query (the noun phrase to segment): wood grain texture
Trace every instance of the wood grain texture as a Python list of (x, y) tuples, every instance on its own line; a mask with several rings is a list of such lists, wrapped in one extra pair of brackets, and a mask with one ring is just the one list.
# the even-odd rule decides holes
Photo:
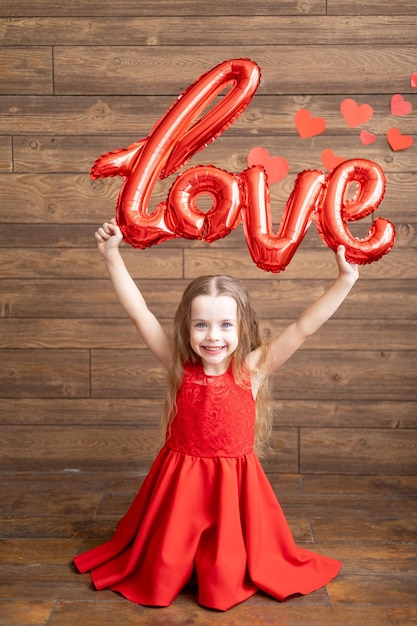
[[(4, 186), (3, 202), (0, 208), (0, 220), (15, 230), (17, 239), (13, 242), (13, 231), (8, 228), (1, 231), (1, 244), (5, 247), (23, 245), (30, 242), (31, 246), (96, 246), (93, 237), (94, 228), (100, 223), (112, 216), (117, 196), (120, 190), (120, 181), (113, 179), (92, 181), (87, 174), (17, 174), (9, 175), (5, 172), (1, 179)], [(386, 174), (387, 181), (386, 194), (378, 210), (379, 215), (391, 220), (397, 227), (397, 245), (416, 247), (416, 222), (414, 206), (414, 200), (417, 188), (417, 177), (413, 174), (391, 172)], [(291, 176), (271, 187), (271, 206), (273, 221), (277, 226), (280, 220), (286, 203), (294, 187), (295, 175)], [(236, 245), (243, 245), (242, 228), (238, 226), (226, 239), (213, 243), (213, 247)], [(166, 200), (167, 194), (166, 184), (161, 181), (154, 193), (150, 210), (159, 202)], [(307, 234), (310, 245), (323, 245), (320, 239), (312, 235), (316, 231), (313, 225)], [(186, 246), (184, 239), (173, 242), (166, 242), (163, 247)], [(46, 230), (46, 225), (54, 225), (62, 227), (53, 229)], [(36, 233), (41, 232), (44, 227), (44, 236), (39, 238)], [(81, 228), (84, 224), (89, 226), (89, 230)], [(366, 224), (369, 228), (369, 220), (363, 220)], [(192, 240), (186, 245), (193, 246)], [(242, 162), (241, 171), (245, 168)]]
[(3, 596), (0, 602), (2, 621), (6, 626), (25, 626), (42, 625), (69, 626), (78, 623), (105, 626), (121, 621), (125, 624), (183, 624), (185, 619), (191, 624), (238, 624), (255, 623), (267, 626), (282, 621), (293, 626), (356, 626), (363, 623), (372, 626), (412, 625), (417, 618), (415, 602), (416, 547), (416, 522), (414, 512), (415, 476), (365, 476), (269, 474), (273, 488), (278, 494), (297, 544), (301, 547), (342, 560), (342, 573), (326, 588), (305, 596), (294, 597), (280, 604), (261, 592), (224, 614), (198, 607), (195, 587), (186, 587), (171, 606), (163, 609), (151, 609), (130, 603), (108, 591), (97, 593), (92, 589), (88, 575), (80, 577), (70, 565), (74, 554), (92, 548), (109, 539), (119, 518), (130, 504), (144, 476), (130, 472), (10, 472), (0, 481), (0, 522), (2, 563), (0, 574)]
[[(302, 430), (301, 441), (301, 450), (302, 464), (301, 471), (314, 473), (325, 459), (325, 466), (331, 472), (351, 473), (355, 474), (360, 467), (360, 473), (394, 473), (415, 475), (417, 468), (417, 438), (414, 432), (403, 430), (382, 431), (362, 429), (353, 430), (333, 429), (312, 429), (306, 428)], [(320, 462), (316, 450), (320, 450)]]
[(329, 15), (343, 14), (368, 15), (402, 15), (413, 14), (415, 10), (415, 6), (412, 0), (400, 0), (392, 6), (388, 0), (382, 0), (381, 2), (377, 0), (369, 0), (366, 4), (362, 4), (359, 0), (342, 0), (340, 3), (339, 0), (330, 0), (327, 4), (327, 11)]
[(107, 17), (97, 16), (93, 21), (88, 17), (59, 18), (61, 17), (0, 19), (0, 33), (2, 44), (10, 46), (29, 45), (57, 46), (64, 45), (94, 45), (117, 46), (129, 45), (142, 46), (197, 46), (218, 45), (220, 32), (229, 47), (242, 44), (242, 29), (250, 28), (250, 45), (265, 46), (277, 42), (281, 45), (303, 45), (308, 41), (312, 31), (320, 33), (320, 44), (354, 44), (360, 39), (365, 45), (390, 44), (402, 45), (415, 43), (413, 36), (417, 23), (417, 17), (412, 15), (368, 16), (310, 16), (308, 20), (301, 21), (298, 16), (257, 15), (254, 7), (249, 14), (239, 19), (230, 19), (230, 15), (220, 16), (207, 15), (203, 21), (200, 16), (167, 16), (162, 23), (160, 16), (150, 17), (133, 17), (127, 21), (124, 17)]
[[(203, 74), (207, 66), (212, 67), (225, 60), (225, 47), (208, 46), (187, 46), (186, 48), (174, 46), (155, 47), (141, 46), (136, 47), (119, 46), (113, 49), (103, 46), (56, 46), (54, 55), (55, 83), (55, 93), (59, 95), (78, 93), (85, 95), (102, 94), (177, 94)], [(417, 59), (417, 48), (413, 45), (392, 47), (382, 45), (369, 47), (365, 56), (361, 47), (333, 45), (331, 57), (325, 45), (284, 46), (271, 44), (265, 47), (235, 45), (227, 48), (226, 58), (248, 57), (255, 60), (261, 67), (265, 81), (259, 87), (259, 94), (266, 92), (302, 94), (306, 92), (319, 94), (323, 78), (322, 67), (326, 67), (326, 93), (339, 93), (343, 91), (352, 95), (369, 91), (392, 94), (398, 81), (398, 74), (410, 75), (410, 61)], [(183, 84), (178, 91), (178, 67), (180, 67)], [(385, 79), (381, 85), (378, 77), (383, 68)], [(349, 90), (346, 89), (346, 74), (350, 77)], [(155, 83), (155, 72), (159, 77), (159, 81)]]
[(0, 384), (0, 397), (10, 398), (15, 397), (25, 398), (48, 397), (87, 397), (90, 392), (90, 387), (88, 375), (89, 371), (89, 355), (87, 350), (64, 350), (60, 351), (48, 350), (30, 350), (24, 351), (13, 349), (4, 349), (2, 353)]
[(2, 78), (0, 86), (0, 94), (24, 94), (28, 92), (38, 95), (41, 94), (51, 94), (53, 89), (52, 70), (52, 52), (51, 48), (39, 46), (26, 46), (12, 47), (2, 46), (0, 49), (0, 61), (2, 69)]
[[(0, 318), (47, 318), (116, 319), (125, 318), (107, 279), (85, 279), (81, 281), (76, 278), (48, 279), (0, 279)], [(363, 325), (374, 320), (400, 320), (399, 328), (403, 327), (403, 321), (410, 319), (412, 328), (417, 315), (417, 292), (413, 288), (413, 282), (406, 279), (369, 280), (362, 278), (355, 286), (349, 297), (335, 315), (334, 319), (362, 320)], [(317, 279), (288, 279), (272, 274), (264, 280), (244, 279), (244, 283), (250, 291), (258, 313), (265, 322), (279, 314), (281, 319), (292, 320), (301, 312), (306, 305), (320, 295), (329, 281)], [(141, 288), (151, 309), (158, 317), (172, 320), (183, 290), (189, 281), (181, 279), (170, 279), (168, 283), (163, 279), (138, 278), (137, 282)], [(164, 290), (164, 302), (160, 298), (160, 290)]]
[[(136, 132), (136, 139), (147, 136), (157, 121), (163, 116), (178, 96), (180, 87), (178, 82), (177, 93), (172, 95), (131, 95), (59, 96), (12, 96), (4, 95), (0, 100), (0, 122), (3, 130), (16, 135), (32, 135), (73, 136), (81, 133), (87, 136), (101, 136), (103, 142), (109, 142), (108, 149), (119, 147), (116, 142), (121, 140), (126, 144)], [(340, 113), (340, 105), (345, 96), (341, 94), (306, 94), (294, 95), (285, 93), (272, 95), (255, 93), (247, 108), (225, 132), (224, 137), (246, 136), (248, 142), (252, 138), (265, 140), (269, 137), (275, 138), (275, 149), (281, 148), (283, 137), (298, 136), (294, 121), (295, 113), (301, 108), (307, 108), (313, 116), (320, 116), (326, 119), (326, 137), (344, 136), (357, 138), (359, 128), (353, 129), (349, 128)], [(359, 104), (365, 102), (372, 106), (374, 112), (372, 118), (365, 126), (380, 135), (400, 121), (408, 133), (415, 135), (417, 131), (417, 122), (413, 114), (401, 121), (390, 112), (390, 94), (370, 93), (365, 91), (354, 96)], [(405, 79), (397, 85), (404, 97), (413, 100), (413, 89)], [(384, 169), (389, 168), (390, 160), (386, 159)], [(300, 139), (300, 144), (304, 146), (310, 142)], [(272, 191), (277, 187), (273, 184)]]
[(1, 174), (11, 172), (13, 167), (12, 163), (12, 159), (11, 138), (9, 137), (0, 137), (0, 170)]
[[(185, 0), (173, 10), (172, 0), (161, 0), (156, 7), (152, 0), (144, 0), (138, 3), (134, 0), (120, 0), (116, 5), (112, 2), (102, 2), (102, 0), (69, 0), (65, 5), (57, 4), (52, 8), (48, 0), (38, 0), (35, 7), (25, 0), (18, 0), (14, 3), (10, 0), (5, 0), (1, 7), (1, 15), (10, 16), (80, 16), (84, 15), (94, 17), (98, 15), (115, 16), (156, 16), (163, 17), (175, 14), (184, 16), (191, 15), (237, 15), (244, 16), (253, 14), (253, 3), (249, 0), (243, 0), (236, 5), (226, 5), (218, 0), (214, 0), (210, 5), (200, 4), (196, 5), (195, 0)], [(256, 13), (262, 15), (296, 15), (325, 14), (326, 8), (325, 0), (306, 0), (300, 4), (299, 0), (283, 0), (279, 4), (274, 0), (260, 0), (257, 4)]]
[[(96, 157), (147, 136), (182, 91), (221, 60), (248, 56), (259, 63), (263, 75), (259, 89), (240, 117), (216, 140), (184, 167), (204, 163), (238, 173), (246, 169), (249, 150), (260, 146), (288, 161), (290, 174), (270, 187), (272, 221), (276, 232), (299, 171), (324, 168), (321, 155), (326, 148), (347, 159), (366, 158), (382, 166), (388, 185), (376, 215), (393, 221), (397, 231), (395, 247), (383, 260), (360, 268), (360, 279), (333, 318), (273, 378), (273, 453), (263, 462), (299, 542), (344, 559), (345, 571), (333, 587), (279, 606), (262, 595), (230, 612), (230, 623), (284, 624), (378, 626), (416, 622), (415, 579), (416, 527), (412, 505), (416, 490), (417, 398), (417, 327), (416, 200), (417, 93), (409, 78), (417, 69), (415, 0), (282, 0), (242, 0), (238, 2), (70, 0), (66, 2), (3, 0), (0, 6), (0, 410), (0, 535), (8, 540), (0, 546), (7, 562), (0, 570), (7, 587), (0, 609), (5, 626), (82, 624), (131, 623), (146, 623), (150, 613), (105, 593), (99, 596), (68, 567), (72, 551), (110, 537), (118, 516), (140, 484), (160, 444), (165, 375), (117, 303), (93, 237), (96, 226), (113, 216), (122, 178), (91, 180), (89, 173)], [(188, 280), (202, 273), (228, 272), (239, 276), (251, 292), (267, 337), (279, 332), (328, 287), (336, 274), (333, 257), (312, 225), (285, 272), (273, 274), (257, 269), (250, 256), (241, 226), (216, 243), (177, 239), (141, 252), (123, 245), (125, 261), (151, 308), (167, 330)], [(190, 590), (172, 608), (151, 615), (155, 623), (224, 623), (224, 617), (198, 608)], [(374, 116), (365, 124), (350, 129), (340, 112), (340, 104), (347, 97), (372, 107)], [(325, 133), (302, 140), (295, 125), (295, 114), (302, 108), (326, 120)], [(385, 135), (392, 126), (413, 137), (412, 148), (393, 152)], [(148, 212), (165, 199), (177, 173), (155, 184)], [(389, 99), (397, 92), (413, 105), (410, 115), (392, 115)], [(350, 227), (354, 237), (363, 237), (371, 226), (373, 215)], [(363, 128), (376, 134), (375, 143), (364, 147), (359, 139)], [(40, 575), (34, 582), (34, 562)]]

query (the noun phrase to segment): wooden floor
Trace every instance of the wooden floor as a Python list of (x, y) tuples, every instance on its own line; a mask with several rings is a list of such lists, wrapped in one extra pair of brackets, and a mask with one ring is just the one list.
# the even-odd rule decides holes
[(343, 571), (328, 587), (305, 597), (294, 597), (281, 604), (260, 593), (249, 600), (225, 613), (205, 609), (197, 604), (195, 589), (186, 589), (169, 608), (145, 608), (131, 603), (111, 591), (96, 592), (91, 587), (89, 576), (76, 573), (72, 566), (72, 556), (109, 538), (117, 520), (126, 510), (142, 480), (141, 475), (130, 473), (68, 471), (23, 473), (1, 472), (0, 477), (0, 622), (2, 626), (92, 626), (168, 625), (245, 624), (327, 626), (384, 626), (417, 624), (417, 524), (416, 507), (417, 477), (313, 475), (269, 475), (270, 479), (286, 514), (298, 544), (343, 560)]

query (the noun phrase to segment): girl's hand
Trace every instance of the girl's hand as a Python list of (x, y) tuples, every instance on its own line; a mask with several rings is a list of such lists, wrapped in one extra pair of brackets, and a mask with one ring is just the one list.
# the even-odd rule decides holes
[(96, 239), (99, 251), (104, 255), (112, 250), (119, 248), (120, 244), (123, 239), (123, 236), (120, 229), (117, 225), (115, 219), (113, 219), (109, 222), (105, 222), (102, 226), (98, 228), (95, 234), (95, 239)]
[(358, 265), (348, 262), (345, 257), (345, 248), (343, 245), (339, 245), (337, 249), (336, 256), (336, 260), (338, 265), (339, 271), (339, 277), (344, 278), (342, 277), (349, 278), (352, 282), (352, 284), (355, 283), (359, 276), (359, 270)]

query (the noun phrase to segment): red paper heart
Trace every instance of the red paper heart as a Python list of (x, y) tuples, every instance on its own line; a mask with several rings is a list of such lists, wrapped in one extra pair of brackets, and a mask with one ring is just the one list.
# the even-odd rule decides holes
[(326, 127), (326, 123), (324, 118), (318, 117), (313, 117), (311, 113), (306, 109), (301, 109), (296, 112), (295, 117), (295, 124), (298, 132), (301, 138), (306, 138), (318, 135), (324, 131)]
[(411, 76), (411, 87), (417, 87), (417, 72), (414, 72)]
[(333, 169), (338, 165), (346, 160), (346, 158), (341, 156), (336, 156), (332, 150), (327, 149), (322, 152), (321, 157), (323, 164), (327, 171), (331, 171)]
[(376, 135), (366, 130), (362, 130), (360, 134), (360, 139), (363, 145), (369, 145), (374, 143), (376, 139)]
[(365, 123), (371, 119), (373, 115), (373, 109), (370, 105), (366, 104), (358, 105), (354, 99), (347, 98), (342, 101), (340, 105), (340, 111), (343, 117), (347, 123), (349, 127), (354, 127)]
[(388, 143), (393, 151), (397, 151), (404, 150), (410, 147), (413, 143), (413, 138), (409, 135), (402, 135), (398, 128), (393, 127), (389, 129), (386, 135)]
[(406, 115), (412, 111), (412, 106), (411, 102), (406, 101), (401, 94), (394, 94), (391, 99), (391, 111), (392, 115), (401, 116)]
[(259, 165), (263, 166), (267, 174), (269, 184), (272, 184), (281, 180), (288, 174), (289, 168), (288, 161), (284, 158), (279, 156), (271, 157), (268, 151), (261, 147), (257, 147), (250, 150), (247, 157), (247, 162), (250, 167), (254, 165)]

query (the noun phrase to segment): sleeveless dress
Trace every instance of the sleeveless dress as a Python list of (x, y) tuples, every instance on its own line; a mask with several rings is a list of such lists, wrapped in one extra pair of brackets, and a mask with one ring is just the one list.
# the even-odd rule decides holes
[(120, 521), (110, 541), (75, 557), (74, 563), (80, 573), (89, 571), (95, 589), (111, 588), (137, 604), (168, 607), (194, 574), (197, 578), (199, 604), (207, 607), (225, 611), (261, 590), (281, 601), (292, 594), (307, 594), (327, 584), (339, 573), (341, 562), (297, 547), (278, 501), (253, 449), (255, 413), (255, 404), (251, 390), (235, 383), (231, 368), (221, 376), (206, 376), (201, 365), (187, 364), (183, 382), (177, 398), (178, 412), (169, 429), (166, 440), (128, 511)]

